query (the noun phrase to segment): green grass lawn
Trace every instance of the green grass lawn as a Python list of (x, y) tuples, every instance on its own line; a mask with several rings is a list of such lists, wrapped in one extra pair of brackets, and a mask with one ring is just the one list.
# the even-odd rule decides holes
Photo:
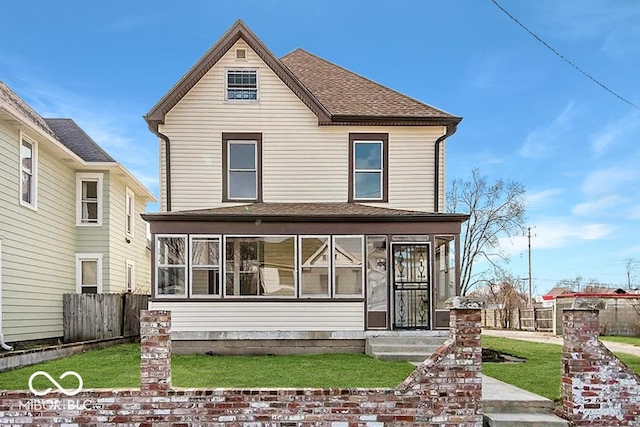
[(640, 337), (615, 336), (599, 336), (600, 340), (605, 341), (609, 341), (621, 343), (630, 344), (636, 346), (640, 346)]
[[(172, 356), (172, 385), (179, 387), (248, 387), (395, 387), (413, 371), (414, 366), (404, 362), (392, 362), (377, 360), (361, 354), (331, 354), (325, 355), (290, 356)], [(78, 372), (84, 380), (84, 388), (138, 388), (140, 383), (138, 344), (124, 344), (14, 370), (0, 373), (0, 390), (13, 390), (28, 389), (28, 380), (31, 374), (39, 370), (46, 371), (57, 380), (62, 373), (71, 370)], [(33, 381), (34, 388), (41, 390), (51, 386), (50, 382), (44, 377), (38, 377)], [(71, 376), (59, 381), (64, 387), (73, 389), (77, 387), (77, 380)]]
[[(560, 400), (561, 367), (561, 353), (562, 349), (561, 345), (538, 343), (486, 336), (482, 336), (483, 347), (484, 347), (526, 359), (525, 363), (508, 364), (504, 363), (483, 363), (483, 373), (487, 375), (553, 400)], [(640, 357), (620, 353), (616, 353), (617, 357), (636, 373), (640, 373)]]

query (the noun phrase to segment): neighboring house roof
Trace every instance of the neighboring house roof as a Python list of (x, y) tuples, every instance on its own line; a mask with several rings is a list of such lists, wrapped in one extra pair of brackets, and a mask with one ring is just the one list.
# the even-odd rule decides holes
[(16, 110), (29, 119), (31, 122), (51, 136), (55, 136), (54, 132), (50, 128), (43, 118), (24, 101), (3, 82), (0, 79), (0, 101), (2, 101), (12, 108)]
[(551, 300), (553, 300), (557, 295), (571, 294), (575, 292), (570, 288), (566, 287), (554, 287), (546, 294), (542, 296), (542, 299), (546, 301)]
[(115, 160), (105, 151), (71, 119), (65, 118), (46, 118), (44, 120), (52, 130), (57, 138), (67, 147), (84, 160), (88, 162), (115, 162)]
[[(164, 123), (165, 116), (241, 37), (271, 69), (318, 118), (318, 124), (368, 124), (391, 125), (447, 125), (455, 127), (462, 119), (399, 93), (299, 49), (295, 50), (279, 60), (241, 20), (237, 20), (229, 30), (223, 35), (149, 112), (145, 117), (152, 131), (157, 132), (158, 125)], [(451, 129), (447, 135), (452, 135), (455, 129)]]
[(625, 294), (627, 293), (624, 289), (620, 288), (615, 288), (604, 286), (586, 286), (580, 293), (599, 294)]
[(365, 117), (418, 118), (425, 118), (456, 119), (453, 115), (416, 100), (368, 79), (299, 48), (280, 58), (280, 59), (331, 114), (333, 118), (339, 117), (356, 119)]
[(370, 206), (354, 203), (337, 202), (333, 203), (254, 203), (238, 206), (159, 213), (145, 215), (151, 219), (189, 220), (193, 219), (220, 220), (227, 220), (231, 219), (235, 221), (262, 219), (263, 220), (305, 220), (312, 219), (332, 221), (349, 220), (376, 220), (389, 221), (393, 220), (404, 221), (448, 221), (462, 222), (467, 219), (469, 215), (459, 214), (427, 213), (420, 211), (413, 211)]

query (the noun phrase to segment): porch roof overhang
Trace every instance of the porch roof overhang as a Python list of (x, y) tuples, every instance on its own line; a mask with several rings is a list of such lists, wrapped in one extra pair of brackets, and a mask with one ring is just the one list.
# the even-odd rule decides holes
[(167, 233), (268, 234), (437, 234), (443, 233), (458, 234), (462, 223), (468, 219), (468, 215), (436, 213), (385, 208), (354, 203), (253, 203), (245, 205), (195, 210), (146, 214), (142, 217), (150, 223), (153, 234)]
[(449, 222), (462, 223), (468, 219), (469, 215), (464, 214), (438, 213), (395, 209), (354, 203), (251, 203), (251, 204), (217, 208), (168, 212), (146, 214), (142, 215), (144, 219), (150, 222), (161, 221), (252, 222), (259, 220), (263, 222), (407, 222)]

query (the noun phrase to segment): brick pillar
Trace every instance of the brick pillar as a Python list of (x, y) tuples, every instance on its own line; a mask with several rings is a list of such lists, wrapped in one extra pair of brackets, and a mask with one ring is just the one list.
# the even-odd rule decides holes
[(171, 389), (171, 341), (170, 337), (171, 327), (171, 312), (162, 310), (142, 310), (140, 316), (141, 352), (141, 390), (146, 391), (166, 391)]
[[(454, 351), (456, 363), (464, 366), (466, 379), (465, 385), (461, 385), (469, 395), (472, 401), (480, 402), (481, 398), (481, 378), (482, 356), (481, 331), (482, 325), (482, 313), (480, 308), (452, 308), (450, 311), (450, 331), (451, 337), (454, 341)], [(472, 377), (474, 381), (467, 381), (471, 379)]]

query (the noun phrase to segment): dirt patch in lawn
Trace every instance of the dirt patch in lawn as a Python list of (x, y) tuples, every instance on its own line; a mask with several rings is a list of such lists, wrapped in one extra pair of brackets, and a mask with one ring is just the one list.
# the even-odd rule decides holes
[(523, 363), (527, 360), (516, 356), (504, 353), (499, 352), (491, 349), (486, 348), (482, 348), (482, 362), (501, 363)]

